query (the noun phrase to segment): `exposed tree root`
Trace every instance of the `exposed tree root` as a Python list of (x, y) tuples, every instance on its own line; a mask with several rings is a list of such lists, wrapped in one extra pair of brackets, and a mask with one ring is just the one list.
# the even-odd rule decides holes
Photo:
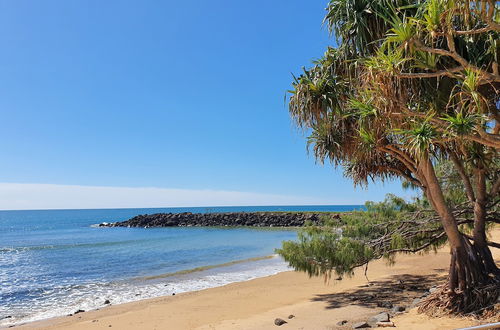
[(437, 317), (445, 315), (454, 315), (471, 316), (482, 319), (500, 319), (500, 306), (499, 302), (500, 296), (500, 283), (496, 277), (490, 284), (470, 289), (465, 292), (455, 291), (450, 291), (448, 283), (440, 287), (426, 298), (418, 307), (418, 311), (433, 316)]
[(484, 320), (492, 323), (495, 322), (500, 322), (500, 303), (498, 303), (493, 306), (493, 307), (483, 310), (485, 311), (482, 313), (480, 318)]

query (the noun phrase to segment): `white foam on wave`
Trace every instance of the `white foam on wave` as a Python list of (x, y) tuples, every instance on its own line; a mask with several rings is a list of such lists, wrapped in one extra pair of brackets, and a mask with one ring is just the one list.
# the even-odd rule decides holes
[(194, 273), (151, 280), (136, 280), (107, 283), (93, 283), (59, 288), (45, 292), (42, 299), (29, 302), (30, 306), (11, 306), (10, 311), (0, 305), (0, 327), (8, 326), (71, 314), (80, 309), (87, 311), (104, 307), (104, 301), (108, 299), (114, 304), (118, 304), (180, 293), (201, 290), (272, 275), (291, 269), (280, 257), (273, 256), (273, 258), (236, 264)]

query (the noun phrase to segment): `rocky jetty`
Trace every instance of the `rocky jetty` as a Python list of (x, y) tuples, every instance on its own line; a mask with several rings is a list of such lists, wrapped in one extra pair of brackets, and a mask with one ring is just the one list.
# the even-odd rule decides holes
[[(238, 226), (261, 227), (296, 227), (303, 226), (307, 220), (317, 224), (320, 220), (321, 214), (315, 213), (272, 212), (256, 212), (222, 213), (163, 213), (140, 215), (134, 217), (126, 221), (111, 223), (101, 223), (99, 227), (141, 227), (145, 228), (154, 227), (178, 227), (201, 226)], [(340, 216), (331, 214), (329, 215), (337, 218)]]

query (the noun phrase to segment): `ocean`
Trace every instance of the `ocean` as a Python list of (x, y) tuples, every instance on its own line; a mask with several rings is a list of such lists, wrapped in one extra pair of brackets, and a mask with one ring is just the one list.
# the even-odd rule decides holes
[(275, 274), (289, 269), (286, 263), (274, 254), (274, 250), (281, 246), (282, 241), (296, 239), (296, 231), (292, 229), (224, 228), (193, 227), (173, 228), (100, 228), (92, 225), (104, 222), (123, 221), (140, 214), (190, 212), (196, 213), (217, 212), (294, 211), (326, 211), (339, 212), (363, 208), (358, 205), (339, 205), (335, 206), (285, 206), (135, 209), (63, 210), (0, 211), (0, 327), (71, 314), (78, 310), (88, 310), (106, 307), (106, 299), (112, 304), (117, 304), (177, 293), (204, 289)]

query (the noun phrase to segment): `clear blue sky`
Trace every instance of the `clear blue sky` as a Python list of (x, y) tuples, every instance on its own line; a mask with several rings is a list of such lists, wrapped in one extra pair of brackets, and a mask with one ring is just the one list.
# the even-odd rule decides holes
[(291, 74), (321, 55), (332, 41), (321, 24), (326, 1), (283, 0), (265, 1), (233, 1), (71, 0), (18, 0), (0, 2), (0, 106), (2, 125), (0, 132), (0, 183), (35, 183), (127, 187), (151, 187), (224, 190), (310, 197), (337, 204), (382, 198), (386, 192), (401, 193), (400, 183), (372, 185), (368, 191), (354, 190), (351, 183), (342, 177), (342, 171), (316, 165), (313, 157), (306, 154), (304, 136), (293, 127), (284, 104), (284, 96), (291, 83)]

